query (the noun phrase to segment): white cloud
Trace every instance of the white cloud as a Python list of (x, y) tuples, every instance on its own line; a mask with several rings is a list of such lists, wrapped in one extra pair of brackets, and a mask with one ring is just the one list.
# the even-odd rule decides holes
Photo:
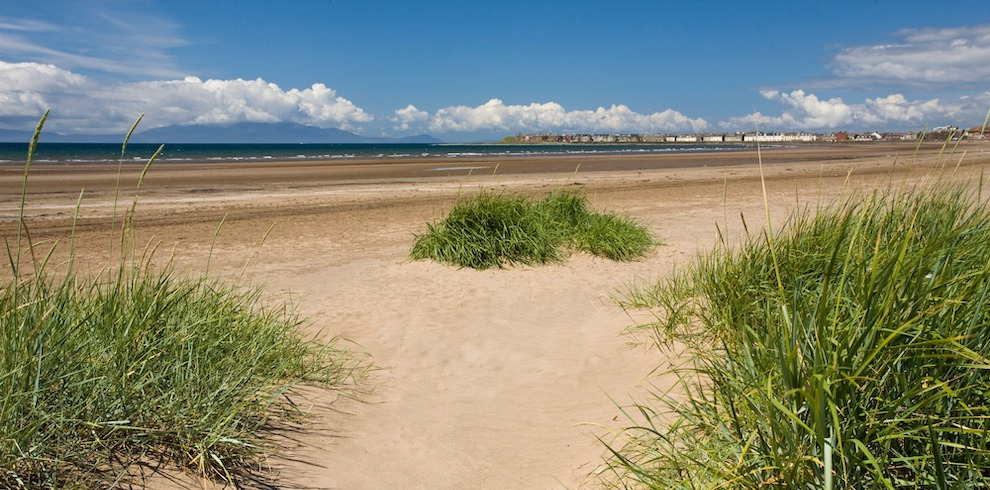
[(320, 126), (335, 125), (340, 128), (349, 129), (353, 123), (371, 122), (374, 118), (350, 101), (342, 97), (337, 96), (334, 90), (321, 83), (317, 83), (304, 90), (292, 89), (286, 94), (291, 101), (297, 101), (299, 107), (308, 118), (298, 118), (297, 122), (310, 123)]
[(883, 97), (871, 98), (857, 104), (850, 104), (837, 97), (824, 99), (802, 90), (795, 90), (788, 93), (775, 90), (764, 90), (760, 92), (763, 98), (781, 103), (785, 107), (779, 116), (770, 116), (758, 112), (719, 123), (722, 128), (752, 128), (758, 123), (763, 130), (814, 130), (899, 127), (920, 129), (926, 125), (952, 122), (963, 125), (973, 120), (982, 120), (990, 103), (990, 92), (979, 96), (963, 97), (953, 101), (946, 101), (936, 98), (925, 100), (908, 100), (903, 94), (894, 94)]
[(58, 68), (52, 65), (29, 63), (8, 63), (0, 62), (0, 118), (14, 116), (40, 116), (48, 106), (52, 95), (76, 91), (87, 85), (86, 78)]
[(142, 129), (178, 124), (227, 124), (244, 121), (261, 122), (289, 121), (323, 127), (353, 128), (374, 118), (324, 84), (315, 84), (308, 88), (283, 90), (278, 85), (261, 80), (202, 80), (196, 77), (173, 80), (105, 84), (51, 65), (32, 63), (8, 63), (0, 61), (0, 126), (6, 118), (33, 114), (40, 115), (45, 108), (52, 108), (51, 125), (54, 131), (99, 133), (124, 131), (139, 113), (147, 113)]
[(0, 62), (0, 86), (5, 92), (14, 90), (46, 92), (65, 91), (84, 86), (87, 84), (85, 77), (61, 69), (53, 65), (30, 63), (8, 63)]
[[(141, 129), (184, 124), (230, 124), (238, 122), (292, 122), (323, 127), (333, 127), (361, 132), (375, 117), (320, 82), (304, 89), (285, 89), (262, 79), (205, 80), (191, 76), (181, 79), (115, 83), (105, 83), (52, 65), (33, 63), (0, 63), (0, 127), (24, 124), (24, 116), (39, 115), (48, 107), (54, 110), (48, 126), (55, 132), (84, 133), (111, 133), (125, 131), (138, 114), (146, 113)], [(671, 109), (651, 114), (640, 114), (623, 105), (587, 110), (568, 111), (556, 102), (507, 105), (497, 98), (476, 107), (454, 106), (441, 109), (432, 114), (410, 105), (394, 111), (394, 116), (389, 118), (397, 131), (426, 130), (439, 133), (545, 131), (604, 132), (663, 132), (704, 130), (708, 124), (705, 120), (691, 118)]]
[(414, 105), (411, 104), (402, 109), (394, 110), (395, 116), (389, 119), (398, 125), (393, 128), (400, 131), (409, 131), (411, 124), (424, 122), (428, 120), (430, 116), (428, 112), (417, 109)]
[[(763, 98), (782, 104), (781, 114), (775, 116), (760, 112), (729, 119), (718, 124), (724, 128), (751, 128), (757, 123), (766, 128), (802, 130), (912, 128), (919, 129), (928, 125), (956, 124), (963, 125), (982, 121), (990, 107), (990, 92), (972, 93), (973, 88), (986, 90), (986, 82), (990, 77), (990, 24), (970, 27), (948, 28), (908, 29), (898, 31), (895, 43), (855, 46), (844, 49), (834, 57), (831, 68), (837, 77), (830, 80), (810, 82), (811, 87), (822, 89), (884, 87), (889, 95), (868, 97), (859, 102), (848, 102), (839, 97), (823, 98), (804, 90), (783, 91), (773, 90), (760, 91)], [(971, 95), (957, 96), (967, 91)]]
[(777, 91), (764, 91), (760, 94), (770, 100), (778, 100), (790, 107), (801, 115), (801, 126), (807, 128), (816, 128), (825, 127), (832, 128), (852, 123), (855, 117), (853, 109), (840, 98), (820, 99), (815, 94), (807, 94), (802, 90), (796, 90), (789, 93), (781, 93)]
[(972, 27), (933, 29), (906, 29), (898, 32), (901, 42), (890, 44), (859, 46), (844, 49), (834, 58), (834, 72), (841, 77), (852, 80), (899, 82), (909, 85), (953, 87), (983, 85), (990, 76), (990, 24)]
[(595, 110), (581, 110), (567, 111), (560, 104), (552, 102), (523, 105), (506, 105), (499, 99), (492, 99), (477, 107), (455, 106), (440, 109), (430, 118), (429, 130), (437, 133), (456, 132), (517, 132), (540, 131), (577, 132), (643, 132), (696, 131), (705, 129), (709, 124), (703, 119), (688, 117), (671, 109), (651, 114), (639, 114), (624, 105), (614, 105), (607, 109), (600, 107)]
[(924, 124), (926, 117), (954, 112), (952, 108), (944, 106), (938, 98), (925, 101), (909, 101), (901, 94), (893, 94), (886, 97), (880, 97), (866, 100), (859, 119), (867, 123), (876, 124), (892, 121), (901, 123)]

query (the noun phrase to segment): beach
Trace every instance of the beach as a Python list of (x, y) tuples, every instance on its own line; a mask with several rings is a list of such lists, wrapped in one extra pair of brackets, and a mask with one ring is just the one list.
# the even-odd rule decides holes
[[(81, 270), (97, 271), (108, 262), (107, 252), (118, 235), (108, 228), (111, 216), (137, 203), (134, 223), (138, 253), (151, 243), (156, 263), (172, 262), (178, 271), (194, 275), (205, 272), (262, 289), (266, 301), (292, 303), (307, 320), (301, 328), (313, 336), (341, 335), (352, 350), (366, 354), (373, 369), (345, 395), (307, 388), (293, 398), (312, 415), (298, 432), (278, 437), (285, 450), (264, 462), (265, 473), (281, 488), (401, 489), (576, 489), (590, 483), (607, 450), (598, 439), (608, 441), (624, 423), (623, 408), (669, 386), (672, 380), (659, 374), (672, 360), (623, 333), (637, 320), (616, 306), (611, 296), (632, 284), (667, 277), (715, 242), (717, 229), (733, 242), (767, 224), (782, 225), (788, 214), (880, 188), (913, 185), (938, 173), (955, 178), (978, 179), (990, 158), (986, 144), (965, 143), (943, 152), (941, 144), (865, 143), (690, 154), (381, 160), (154, 165), (135, 193), (143, 168), (129, 163), (119, 175), (117, 165), (41, 165), (30, 169), (24, 211), (33, 241), (45, 252), (57, 241), (56, 262), (72, 242)], [(644, 260), (623, 263), (578, 254), (554, 265), (478, 271), (407, 259), (414, 236), (446, 213), (460, 196), (487, 190), (538, 195), (560, 188), (582, 192), (595, 209), (621, 213), (647, 226), (664, 243)], [(23, 166), (0, 167), (0, 232), (13, 237), (21, 210)], [(202, 487), (196, 479), (172, 473), (149, 478), (151, 488)]]

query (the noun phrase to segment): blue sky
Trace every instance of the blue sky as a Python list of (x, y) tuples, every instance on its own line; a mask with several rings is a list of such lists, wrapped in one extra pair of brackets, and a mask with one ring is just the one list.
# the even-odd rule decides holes
[(990, 10), (983, 1), (957, 1), (948, 6), (931, 2), (877, 1), (838, 2), (748, 2), (640, 1), (610, 2), (298, 0), (286, 2), (153, 0), (112, 1), (40, 0), (27, 7), (23, 1), (0, 0), (0, 129), (31, 129), (46, 107), (53, 111), (46, 128), (59, 133), (120, 133), (144, 112), (143, 129), (174, 124), (228, 124), (242, 121), (289, 122), (344, 129), (368, 136), (401, 136), (426, 132), (448, 141), (490, 140), (518, 132), (715, 132), (752, 130), (757, 124), (765, 131), (912, 130), (948, 124), (966, 127), (982, 124), (990, 105)]

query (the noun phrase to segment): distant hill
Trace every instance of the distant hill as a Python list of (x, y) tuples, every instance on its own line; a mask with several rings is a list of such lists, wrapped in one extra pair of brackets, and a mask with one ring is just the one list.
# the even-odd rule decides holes
[(33, 132), (12, 130), (0, 129), (0, 142), (24, 143), (28, 143), (33, 135)]
[[(200, 143), (229, 144), (252, 143), (262, 144), (337, 143), (443, 143), (430, 135), (418, 135), (399, 138), (382, 138), (366, 137), (335, 128), (320, 128), (293, 123), (261, 123), (243, 122), (225, 126), (205, 125), (169, 126), (135, 133), (130, 141), (136, 143)], [(41, 135), (40, 141), (45, 142), (76, 143), (119, 143), (123, 141), (124, 134), (100, 135), (68, 135), (46, 132)], [(0, 130), (0, 142), (29, 142), (33, 132), (25, 131)]]

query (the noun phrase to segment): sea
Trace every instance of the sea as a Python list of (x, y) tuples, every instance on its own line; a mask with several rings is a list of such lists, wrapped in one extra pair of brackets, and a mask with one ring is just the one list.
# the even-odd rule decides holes
[[(448, 158), (481, 157), (523, 157), (565, 155), (609, 155), (732, 151), (753, 148), (744, 144), (672, 144), (535, 144), (521, 145), (499, 144), (166, 144), (156, 162), (182, 163), (288, 161), (325, 161), (357, 159)], [(160, 145), (132, 143), (127, 146), (121, 161), (121, 144), (85, 143), (39, 143), (32, 159), (32, 163), (65, 164), (115, 163), (119, 162), (141, 164), (146, 163)], [(27, 143), (0, 143), (0, 165), (25, 164), (28, 147)]]

